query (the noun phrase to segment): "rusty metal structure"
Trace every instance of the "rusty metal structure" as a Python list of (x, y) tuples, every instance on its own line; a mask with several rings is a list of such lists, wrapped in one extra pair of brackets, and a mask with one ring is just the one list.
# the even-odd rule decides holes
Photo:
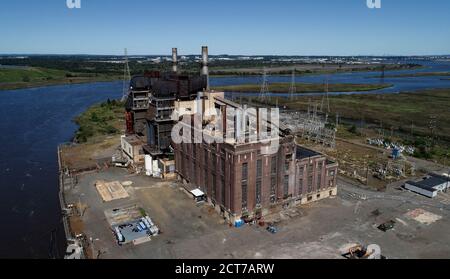
[(135, 134), (148, 144), (144, 147), (145, 151), (149, 154), (156, 157), (171, 154), (170, 143), (170, 135), (174, 122), (171, 117), (174, 109), (174, 102), (177, 100), (191, 100), (196, 98), (198, 93), (204, 90), (208, 87), (208, 78), (205, 74), (205, 66), (207, 72), (207, 63), (202, 63), (202, 73), (198, 75), (185, 75), (178, 72), (178, 67), (177, 48), (172, 48), (172, 61), (173, 59), (172, 71), (163, 73), (154, 71), (135, 76), (131, 79), (126, 107), (126, 118), (127, 134)]

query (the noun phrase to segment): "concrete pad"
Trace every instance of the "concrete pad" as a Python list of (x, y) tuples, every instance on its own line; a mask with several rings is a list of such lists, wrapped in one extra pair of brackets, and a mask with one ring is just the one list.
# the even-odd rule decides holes
[(406, 213), (407, 217), (416, 221), (422, 224), (428, 225), (432, 224), (441, 219), (443, 217), (421, 209), (416, 209)]
[(104, 202), (109, 202), (115, 200), (127, 198), (129, 197), (129, 195), (125, 189), (123, 187), (118, 181), (110, 182), (101, 181), (97, 181), (95, 185), (96, 188), (101, 197)]

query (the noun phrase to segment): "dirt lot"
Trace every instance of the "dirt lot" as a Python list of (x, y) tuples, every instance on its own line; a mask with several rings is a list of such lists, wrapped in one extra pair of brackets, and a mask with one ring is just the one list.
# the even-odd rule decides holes
[(111, 160), (111, 156), (120, 146), (120, 136), (113, 136), (105, 137), (101, 136), (98, 140), (93, 139), (91, 143), (85, 144), (80, 144), (62, 147), (62, 164), (72, 170), (80, 170), (92, 168), (95, 168), (97, 164), (101, 163), (106, 159)]
[[(181, 185), (141, 176), (130, 176), (122, 169), (111, 169), (102, 172), (84, 175), (79, 178), (79, 183), (67, 196), (68, 201), (76, 203), (78, 200), (89, 205), (83, 217), (86, 236), (91, 239), (93, 254), (105, 258), (244, 258), (252, 259), (265, 258), (342, 258), (340, 252), (343, 247), (352, 243), (377, 244), (381, 246), (383, 254), (390, 258), (447, 258), (450, 254), (450, 236), (446, 233), (450, 230), (448, 197), (444, 195), (435, 200), (431, 200), (406, 191), (402, 191), (396, 186), (388, 187), (387, 191), (383, 193), (368, 191), (357, 188), (344, 181), (339, 181), (339, 196), (304, 207), (293, 210), (288, 214), (279, 214), (278, 234), (271, 234), (261, 227), (248, 225), (241, 228), (231, 228), (207, 205), (197, 205), (184, 191), (180, 190)], [(162, 234), (154, 238), (148, 243), (137, 246), (118, 246), (106, 220), (104, 210), (137, 204), (144, 208), (147, 213), (162, 230)], [(110, 181), (132, 181), (133, 185), (126, 188), (131, 198), (103, 204), (94, 186), (95, 181), (100, 179)], [(407, 212), (420, 209), (442, 218), (430, 224), (423, 224), (407, 217)], [(397, 223), (392, 231), (385, 232), (378, 230), (376, 226), (393, 219)]]

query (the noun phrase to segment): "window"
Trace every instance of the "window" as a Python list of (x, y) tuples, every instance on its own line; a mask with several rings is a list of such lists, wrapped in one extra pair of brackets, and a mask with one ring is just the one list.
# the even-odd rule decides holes
[(221, 178), (220, 188), (221, 186), (221, 202), (224, 207), (225, 205), (225, 194), (226, 196), (225, 189), (225, 180), (223, 176)]
[(271, 196), (276, 196), (276, 177), (271, 177), (271, 185), (270, 189), (271, 193)]
[(212, 159), (211, 157), (212, 163), (212, 168), (213, 172), (216, 172), (217, 162), (217, 158), (215, 154), (214, 153), (211, 155)]
[(225, 162), (225, 160), (222, 156), (221, 161), (221, 174), (224, 175), (225, 175), (225, 165), (226, 167)]
[(244, 181), (242, 183), (242, 210), (246, 210), (247, 208), (248, 192), (247, 192), (248, 190), (247, 183), (248, 182)]
[(190, 167), (188, 163), (190, 161), (188, 155), (185, 156), (185, 161), (187, 165), (188, 166), (184, 166), (186, 167), (186, 173), (187, 171), (186, 175), (190, 180), (191, 178), (190, 171)]
[(277, 157), (272, 157), (271, 160), (271, 174), (276, 174), (277, 172)]
[(287, 154), (286, 157), (286, 161), (291, 161), (292, 159), (292, 154)]
[(309, 164), (308, 167), (308, 175), (309, 175), (313, 172), (314, 166), (313, 164)]
[(284, 198), (287, 199), (289, 195), (289, 177), (287, 174), (284, 178)]
[(256, 203), (257, 205), (261, 205), (262, 189), (261, 180), (257, 180), (256, 183)]
[(205, 149), (204, 152), (204, 164), (206, 168), (208, 165), (208, 150)]
[(290, 163), (289, 162), (285, 162), (285, 171), (289, 171), (290, 167)]
[(276, 203), (276, 197), (275, 196), (271, 196), (270, 201), (273, 205), (274, 204)]
[(215, 187), (217, 187), (216, 183), (217, 185), (216, 181), (216, 177), (213, 173), (212, 178), (212, 194), (211, 192), (212, 199), (216, 200), (214, 199), (216, 199), (217, 188)]
[(304, 174), (305, 167), (303, 166), (302, 165), (299, 169), (299, 177), (302, 178)]
[(197, 182), (196, 177), (197, 167), (196, 169), (196, 165), (195, 161), (192, 165), (192, 172), (193, 176), (192, 179), (192, 183), (196, 184)]
[(242, 209), (245, 210), (247, 209), (248, 203), (248, 186), (247, 182), (248, 176), (248, 163), (243, 163), (242, 166)]
[(207, 193), (208, 185), (208, 170), (206, 167), (204, 170), (204, 179), (205, 193)]
[(313, 190), (313, 177), (311, 174), (308, 178), (308, 182), (307, 180), (308, 186), (307, 184), (308, 189), (308, 193), (311, 193)]
[(317, 185), (319, 189), (322, 188), (322, 165), (319, 165), (317, 176), (317, 184), (319, 185)]
[(303, 178), (300, 178), (299, 183), (299, 195), (302, 195), (303, 183)]
[(256, 176), (258, 177), (262, 177), (262, 160), (260, 159), (261, 160), (257, 160), (257, 172)]
[(245, 182), (248, 178), (248, 163), (243, 163), (242, 166), (242, 178), (243, 182), (245, 179)]

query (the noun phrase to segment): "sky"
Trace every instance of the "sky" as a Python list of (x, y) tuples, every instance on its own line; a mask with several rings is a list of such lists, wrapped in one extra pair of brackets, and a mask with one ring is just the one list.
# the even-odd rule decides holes
[(81, 9), (69, 9), (65, 0), (0, 0), (0, 54), (122, 54), (125, 47), (133, 55), (155, 55), (170, 54), (171, 47), (179, 47), (179, 55), (200, 53), (201, 45), (209, 45), (210, 54), (274, 55), (450, 55), (450, 0), (381, 0), (381, 9), (369, 9), (365, 0), (170, 0), (81, 0)]

